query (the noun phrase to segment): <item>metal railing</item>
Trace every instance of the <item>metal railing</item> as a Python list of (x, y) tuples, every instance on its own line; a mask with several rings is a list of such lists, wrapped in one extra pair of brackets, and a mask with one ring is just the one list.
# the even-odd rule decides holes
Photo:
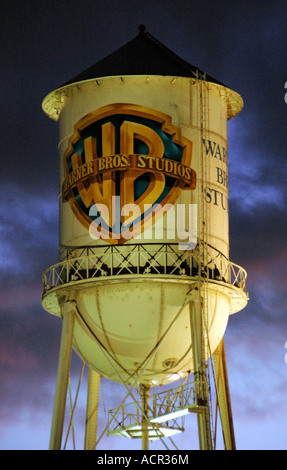
[(152, 414), (153, 418), (158, 418), (162, 416), (168, 415), (177, 411), (187, 408), (196, 403), (196, 396), (195, 385), (187, 383), (188, 384), (184, 384), (179, 388), (177, 387), (151, 396), (151, 402)]
[[(179, 432), (183, 431), (183, 416), (189, 411), (192, 406), (196, 409), (196, 398), (195, 385), (187, 383), (182, 386), (167, 390), (150, 396), (148, 402), (149, 402), (148, 411), (149, 428), (151, 431), (154, 427), (154, 434), (164, 432), (164, 428), (168, 428), (176, 430)], [(142, 411), (136, 402), (124, 404), (119, 408), (108, 411), (109, 421), (109, 425), (108, 434), (115, 434), (124, 430), (132, 435), (132, 432), (137, 431), (141, 428), (142, 418)]]
[(231, 262), (221, 253), (211, 249), (206, 267), (198, 264), (198, 253), (196, 249), (182, 251), (178, 250), (178, 244), (141, 244), (98, 246), (71, 249), (66, 259), (48, 268), (43, 274), (44, 294), (54, 288), (70, 282), (76, 282), (95, 279), (96, 280), (107, 278), (111, 276), (134, 276), (138, 275), (171, 276), (178, 276), (186, 278), (193, 278), (200, 277), (231, 284), (246, 292), (246, 281), (247, 273), (243, 268)]

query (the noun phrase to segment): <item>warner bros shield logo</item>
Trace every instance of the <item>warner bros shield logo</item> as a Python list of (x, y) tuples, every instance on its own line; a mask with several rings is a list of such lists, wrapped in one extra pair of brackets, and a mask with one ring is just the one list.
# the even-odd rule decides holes
[(82, 118), (76, 125), (64, 156), (64, 167), (65, 177), (62, 189), (63, 202), (69, 202), (76, 217), (94, 236), (112, 244), (124, 242), (140, 234), (166, 213), (167, 209), (173, 206), (182, 190), (194, 190), (196, 186), (196, 172), (191, 168), (192, 154), (192, 142), (181, 136), (180, 129), (172, 124), (170, 116), (149, 108), (132, 104), (112, 104), (98, 109)]

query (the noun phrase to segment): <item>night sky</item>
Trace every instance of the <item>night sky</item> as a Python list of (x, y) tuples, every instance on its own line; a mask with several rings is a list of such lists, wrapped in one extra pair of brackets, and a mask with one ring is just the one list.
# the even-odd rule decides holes
[[(229, 123), (230, 260), (248, 271), (247, 284), (250, 300), (246, 309), (230, 317), (225, 337), (225, 342), (237, 449), (274, 450), (287, 449), (287, 357), (287, 310), (286, 306), (287, 252), (286, 242), (287, 106), (285, 99), (287, 76), (287, 4), (283, 1), (253, 1), (131, 0), (120, 1), (86, 0), (11, 0), (1, 7), (0, 92), (1, 105), (0, 218), (0, 450), (48, 449), (61, 331), (61, 321), (44, 311), (41, 305), (42, 282), (41, 277), (44, 270), (58, 261), (58, 125), (42, 112), (41, 103), (46, 95), (138, 35), (138, 24), (146, 24), (146, 30), (181, 57), (241, 94), (245, 104), (242, 112)], [(140, 443), (124, 439), (105, 438), (100, 445), (100, 449), (140, 447)], [(110, 409), (116, 405), (109, 405), (117, 395), (115, 385), (103, 380), (103, 408)], [(179, 448), (192, 446), (196, 438), (186, 434), (177, 439)], [(80, 409), (84, 410), (84, 387), (80, 398)], [(73, 371), (78, 370), (79, 361), (73, 357)], [(77, 448), (82, 447), (81, 436)], [(100, 415), (100, 425), (105, 421)]]

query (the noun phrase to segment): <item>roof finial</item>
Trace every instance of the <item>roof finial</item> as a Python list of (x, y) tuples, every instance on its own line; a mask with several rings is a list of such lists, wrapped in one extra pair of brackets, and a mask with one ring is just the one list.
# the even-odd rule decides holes
[(145, 33), (146, 26), (144, 24), (140, 24), (138, 28), (140, 34), (141, 33)]

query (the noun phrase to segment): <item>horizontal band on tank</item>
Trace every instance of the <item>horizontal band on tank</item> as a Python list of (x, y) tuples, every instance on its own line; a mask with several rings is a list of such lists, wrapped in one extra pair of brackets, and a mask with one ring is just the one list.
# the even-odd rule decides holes
[(246, 294), (246, 283), (247, 273), (243, 268), (231, 262), (223, 255), (210, 247), (205, 247), (203, 252), (200, 246), (192, 250), (180, 250), (178, 244), (146, 244), (110, 245), (87, 247), (81, 248), (81, 256), (74, 257), (72, 252), (69, 258), (48, 268), (43, 275), (43, 296), (53, 289), (66, 284), (87, 281), (107, 280), (111, 277), (140, 277), (154, 275), (158, 277), (198, 278), (213, 281), (217, 281), (231, 285), (239, 289)]
[(191, 189), (195, 189), (196, 185), (196, 175), (194, 170), (187, 166), (171, 159), (148, 155), (128, 154), (117, 154), (117, 155), (102, 157), (83, 164), (71, 172), (64, 181), (63, 186), (63, 199), (68, 200), (70, 190), (79, 183), (89, 178), (91, 175), (96, 176), (100, 174), (115, 171), (135, 170), (139, 173), (143, 173), (147, 171), (159, 172), (178, 179), (184, 183), (187, 188)]

